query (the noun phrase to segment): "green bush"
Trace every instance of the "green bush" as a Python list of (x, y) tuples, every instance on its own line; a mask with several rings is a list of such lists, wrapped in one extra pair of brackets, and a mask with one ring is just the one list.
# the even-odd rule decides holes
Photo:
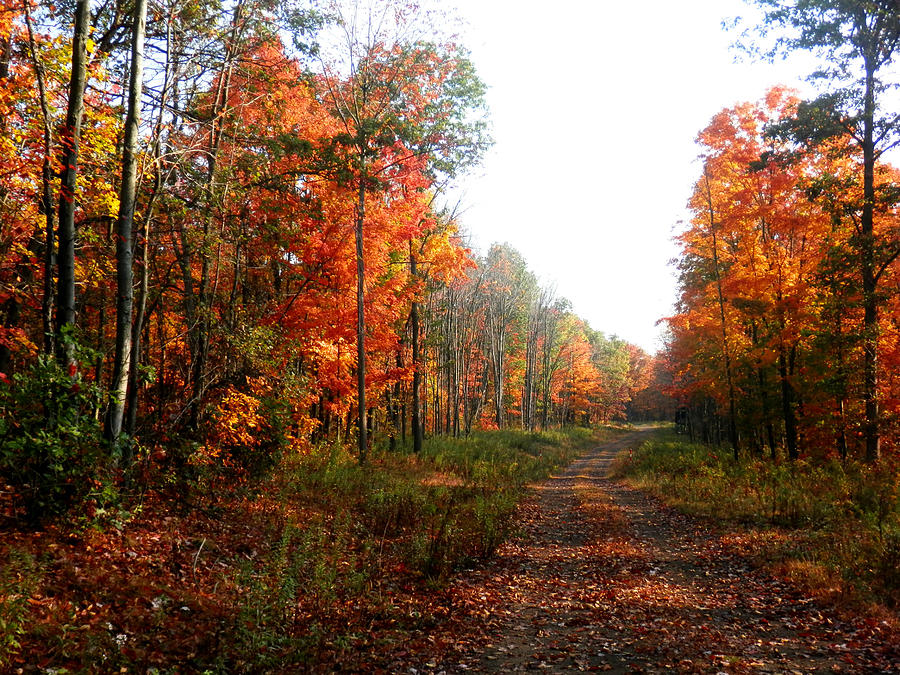
[(95, 416), (102, 406), (103, 394), (94, 383), (82, 381), (62, 368), (52, 357), (41, 355), (27, 371), (14, 374), (10, 383), (0, 384), (0, 473), (17, 493), (28, 520), (34, 522), (63, 512), (86, 497), (100, 485), (99, 479), (109, 460), (100, 435), (100, 427)]
[(12, 548), (6, 560), (0, 561), (0, 666), (11, 666), (11, 657), (19, 652), (20, 646), (19, 640), (26, 631), (28, 620), (27, 601), (39, 584), (43, 575), (43, 571), (33, 557), (29, 553)]
[(280, 462), (288, 444), (286, 432), (289, 424), (289, 406), (283, 401), (273, 397), (267, 397), (260, 401), (259, 412), (264, 420), (256, 436), (257, 443), (251, 446), (245, 445), (236, 445), (230, 449), (230, 455), (239, 468), (255, 479), (268, 473)]
[(507, 491), (503, 491), (477, 497), (475, 502), (474, 513), (479, 532), (479, 553), (482, 558), (489, 558), (494, 554), (498, 546), (507, 539), (513, 528), (516, 505), (516, 497), (514, 493)]
[(367, 495), (364, 509), (371, 519), (370, 529), (373, 534), (382, 533), (382, 536), (397, 535), (407, 528), (414, 527), (418, 522), (428, 503), (432, 501), (429, 492), (414, 484), (407, 482), (399, 482), (394, 484), (376, 488)]

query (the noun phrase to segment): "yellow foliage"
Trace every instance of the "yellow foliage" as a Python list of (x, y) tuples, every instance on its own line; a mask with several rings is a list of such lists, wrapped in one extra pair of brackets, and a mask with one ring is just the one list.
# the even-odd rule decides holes
[(215, 409), (215, 417), (217, 423), (210, 441), (221, 447), (255, 447), (259, 442), (255, 432), (266, 425), (266, 420), (260, 413), (260, 399), (230, 388)]

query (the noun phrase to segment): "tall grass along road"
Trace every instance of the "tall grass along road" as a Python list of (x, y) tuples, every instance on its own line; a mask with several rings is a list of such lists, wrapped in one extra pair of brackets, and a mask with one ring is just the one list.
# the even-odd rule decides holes
[(409, 654), (393, 665), (409, 672), (559, 672), (563, 671), (761, 673), (808, 672), (885, 672), (900, 669), (900, 652), (888, 624), (872, 620), (850, 620), (753, 567), (731, 543), (729, 535), (705, 521), (681, 514), (642, 492), (609, 478), (611, 463), (622, 451), (637, 447), (655, 432), (645, 427), (600, 446), (573, 463), (559, 475), (538, 485), (522, 508), (522, 533), (499, 549), (495, 561), (456, 580), (451, 588), (454, 618), (430, 637), (428, 649)]

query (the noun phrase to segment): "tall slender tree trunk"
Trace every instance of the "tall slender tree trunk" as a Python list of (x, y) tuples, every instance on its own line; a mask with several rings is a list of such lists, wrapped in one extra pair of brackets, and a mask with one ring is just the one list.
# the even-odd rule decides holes
[(503, 378), (504, 372), (505, 342), (504, 327), (505, 313), (503, 307), (503, 298), (498, 301), (501, 307), (496, 307), (491, 304), (488, 309), (489, 336), (488, 335), (491, 358), (491, 375), (494, 387), (493, 393), (494, 413), (495, 422), (498, 428), (503, 428), (504, 422), (503, 390), (504, 386)]
[(779, 344), (778, 364), (782, 397), (782, 408), (785, 426), (785, 438), (789, 460), (795, 460), (799, 458), (798, 445), (797, 422), (795, 410), (795, 391), (790, 381), (785, 347), (783, 343)]
[(839, 380), (839, 391), (835, 398), (836, 407), (838, 418), (837, 422), (838, 426), (835, 439), (837, 451), (842, 460), (846, 460), (848, 455), (846, 411), (847, 388), (846, 383), (846, 370), (843, 343), (843, 325), (841, 311), (835, 312), (836, 324), (833, 332), (837, 337), (837, 369)]
[[(403, 402), (403, 392), (401, 379), (400, 381), (399, 377), (393, 386), (393, 395), (392, 418), (395, 436), (401, 432), (401, 441), (405, 443), (405, 416)], [(395, 365), (398, 371), (403, 368), (403, 356), (405, 329), (401, 335), (401, 340), (395, 355)]]
[[(122, 430), (127, 389), (132, 365), (133, 255), (132, 237), (137, 185), (137, 146), (139, 131), (143, 68), (143, 58), (147, 0), (137, 0), (134, 10), (132, 33), (132, 46), (128, 104), (126, 117), (119, 208), (116, 232), (117, 286), (116, 321), (116, 344), (111, 389), (111, 401), (107, 418), (106, 433), (108, 441), (116, 441)], [(122, 458), (129, 463), (130, 457)]]
[[(12, 43), (11, 39), (4, 38), (0, 38), (0, 81), (8, 79), (12, 55)], [(0, 120), (0, 128), (5, 128), (6, 122), (5, 120)], [(25, 9), (26, 14), (30, 11), (26, 3)]]
[(458, 298), (454, 293), (452, 306), (455, 314), (455, 319), (453, 323), (453, 329), (450, 336), (452, 367), (452, 388), (450, 392), (452, 416), (452, 434), (454, 438), (459, 436), (460, 430), (460, 381), (462, 374), (460, 339), (462, 327), (461, 307), (458, 306)]
[[(12, 48), (12, 39), (0, 38), (0, 83), (8, 79)], [(13, 294), (1, 305), (5, 315), (5, 326), (9, 328), (17, 325), (19, 320), (19, 304), (17, 296)], [(5, 344), (0, 344), (0, 372), (5, 373), (9, 372), (12, 355), (11, 349)], [(0, 118), (0, 134), (7, 134), (7, 120)], [(0, 201), (5, 201), (7, 194), (6, 189), (0, 189)]]
[(365, 295), (365, 273), (363, 239), (366, 202), (365, 167), (364, 150), (360, 148), (359, 171), (359, 179), (357, 199), (355, 234), (357, 278), (357, 290), (356, 294), (357, 312), (357, 371), (358, 421), (358, 454), (360, 463), (366, 463), (367, 459), (368, 442), (366, 418), (366, 392), (365, 387), (366, 365), (365, 340), (365, 313), (364, 309)]
[(707, 170), (704, 166), (704, 174), (706, 186), (714, 267), (722, 334), (722, 346), (729, 401), (729, 436), (733, 451), (734, 460), (737, 460), (739, 455), (739, 443), (736, 424), (736, 414), (735, 391), (732, 374), (730, 349), (727, 330), (724, 296), (723, 292), (718, 254), (718, 245), (716, 233), (715, 211), (713, 204), (710, 184)]
[(75, 366), (75, 356), (71, 339), (60, 339), (64, 333), (74, 328), (76, 319), (75, 298), (75, 240), (76, 236), (75, 217), (75, 199), (81, 131), (87, 75), (87, 44), (90, 28), (90, 0), (76, 0), (72, 48), (72, 63), (65, 123), (61, 131), (60, 188), (58, 219), (58, 275), (55, 329), (57, 334), (57, 359), (62, 365)]
[(208, 355), (212, 323), (211, 318), (212, 305), (215, 292), (210, 276), (211, 222), (215, 199), (219, 155), (223, 134), (224, 122), (222, 118), (227, 108), (235, 64), (242, 42), (241, 35), (244, 25), (244, 0), (238, 0), (232, 15), (230, 31), (224, 57), (222, 74), (217, 80), (215, 95), (211, 116), (210, 143), (207, 153), (207, 168), (204, 210), (201, 216), (202, 220), (200, 254), (200, 278), (196, 298), (190, 298), (192, 291), (190, 260), (190, 247), (185, 239), (183, 250), (186, 257), (183, 266), (185, 281), (185, 294), (188, 298), (189, 340), (192, 352), (192, 365), (190, 379), (191, 394), (189, 412), (189, 426), (195, 430), (199, 422), (202, 399), (205, 393)]
[(526, 351), (521, 406), (522, 417), (521, 422), (523, 430), (534, 431), (534, 383), (536, 367), (536, 357), (538, 326), (539, 316), (542, 308), (538, 301), (532, 308), (529, 318), (526, 336)]
[(863, 157), (864, 180), (863, 206), (860, 225), (861, 241), (861, 263), (864, 317), (863, 345), (864, 361), (864, 393), (865, 415), (864, 432), (866, 461), (876, 462), (881, 456), (879, 422), (878, 379), (878, 356), (877, 345), (879, 332), (874, 224), (874, 205), (875, 201), (874, 174), (876, 158), (874, 136), (875, 88), (874, 68), (870, 56), (865, 63), (865, 81)]
[(553, 358), (553, 348), (556, 337), (556, 326), (554, 317), (554, 323), (550, 323), (549, 319), (544, 322), (543, 333), (543, 341), (541, 357), (541, 374), (540, 378), (541, 394), (541, 430), (547, 430), (551, 417), (551, 390), (554, 367)]
[(153, 135), (153, 161), (154, 171), (153, 186), (142, 225), (141, 249), (141, 273), (139, 285), (138, 306), (132, 330), (131, 357), (131, 365), (127, 390), (127, 402), (125, 420), (125, 431), (131, 437), (135, 433), (139, 400), (138, 368), (142, 352), (143, 329), (147, 316), (147, 303), (149, 292), (149, 278), (151, 223), (155, 204), (163, 185), (162, 152), (162, 139), (164, 116), (166, 111), (173, 71), (170, 52), (172, 21), (171, 16), (167, 24), (167, 42), (166, 67), (160, 101), (160, 106)]
[(838, 396), (835, 400), (836, 410), (838, 418), (837, 421), (838, 427), (835, 434), (835, 444), (839, 455), (842, 460), (846, 460), (848, 455), (847, 431), (845, 401), (844, 397)]
[(24, 13), (29, 40), (29, 52), (34, 66), (43, 124), (42, 194), (40, 208), (45, 220), (44, 247), (44, 269), (43, 292), (41, 311), (43, 340), (43, 350), (45, 354), (53, 354), (55, 347), (55, 340), (53, 326), (54, 292), (53, 284), (54, 270), (57, 264), (56, 251), (56, 212), (53, 195), (52, 120), (47, 95), (44, 63), (38, 55), (31, 16), (30, 0), (23, 0)]
[(147, 302), (149, 279), (149, 222), (145, 219), (143, 226), (143, 242), (141, 246), (142, 259), (137, 312), (132, 329), (131, 349), (129, 377), (127, 388), (127, 403), (125, 419), (125, 431), (130, 437), (135, 434), (138, 405), (138, 390), (140, 384), (138, 380), (138, 368), (142, 351), (142, 344), (143, 328), (146, 318)]
[(769, 446), (770, 456), (773, 461), (777, 459), (777, 452), (775, 438), (774, 426), (770, 416), (770, 408), (768, 392), (768, 383), (765, 374), (765, 368), (761, 365), (757, 365), (757, 373), (760, 390), (761, 404), (766, 435), (766, 442)]
[[(777, 459), (777, 453), (774, 426), (771, 415), (769, 396), (768, 381), (765, 368), (762, 359), (758, 359), (755, 368), (759, 390), (760, 401), (765, 434), (763, 442), (769, 446), (770, 456), (773, 461)], [(752, 344), (755, 349), (759, 348), (759, 335), (757, 322), (753, 321), (752, 325), (751, 334)]]
[[(421, 364), (419, 338), (419, 304), (414, 300), (411, 304), (410, 314), (412, 359), (413, 370), (411, 426), (414, 453), (419, 454), (422, 449), (424, 435), (423, 430), (423, 421), (421, 417)], [(413, 249), (412, 241), (410, 241), (410, 273), (414, 283), (417, 279), (417, 262), (415, 253)]]

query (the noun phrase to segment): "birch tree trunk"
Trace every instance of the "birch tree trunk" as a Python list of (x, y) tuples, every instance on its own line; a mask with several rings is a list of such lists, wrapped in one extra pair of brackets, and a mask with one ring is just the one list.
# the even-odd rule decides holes
[(133, 255), (132, 235), (135, 209), (137, 178), (137, 147), (139, 132), (143, 69), (143, 61), (147, 0), (137, 0), (134, 10), (128, 104), (125, 125), (120, 202), (116, 230), (117, 290), (116, 317), (116, 342), (111, 391), (111, 401), (107, 417), (106, 434), (108, 440), (114, 441), (121, 435), (126, 396), (132, 363)]

